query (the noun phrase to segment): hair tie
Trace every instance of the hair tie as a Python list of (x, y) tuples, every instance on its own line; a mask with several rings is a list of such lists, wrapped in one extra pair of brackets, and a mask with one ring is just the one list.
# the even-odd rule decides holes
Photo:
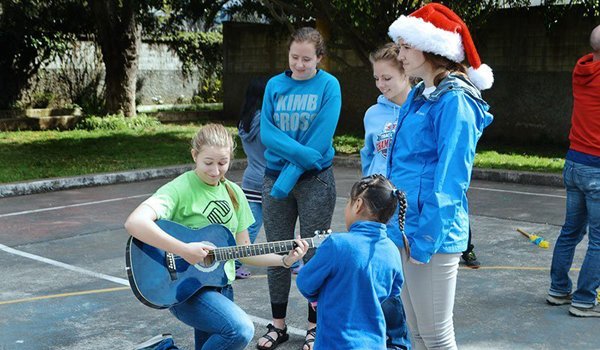
[(392, 191), (392, 196), (397, 197), (398, 197), (399, 191), (398, 189), (394, 188)]

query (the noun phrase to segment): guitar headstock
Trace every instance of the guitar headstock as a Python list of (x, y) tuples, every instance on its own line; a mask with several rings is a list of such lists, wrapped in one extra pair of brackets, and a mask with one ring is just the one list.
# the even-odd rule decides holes
[(313, 243), (314, 248), (318, 248), (323, 242), (324, 240), (328, 238), (332, 232), (331, 228), (326, 230), (317, 230), (314, 232), (314, 236), (312, 237)]

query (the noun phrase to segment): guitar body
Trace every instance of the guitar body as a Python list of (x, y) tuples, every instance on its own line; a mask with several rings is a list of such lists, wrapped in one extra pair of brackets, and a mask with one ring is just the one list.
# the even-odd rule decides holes
[[(184, 259), (144, 243), (131, 236), (127, 243), (126, 252), (126, 263), (128, 279), (134, 295), (144, 304), (152, 308), (163, 309), (182, 303), (203, 287), (222, 287), (228, 284), (228, 279), (224, 270), (225, 261), (218, 261), (208, 264), (189, 265)], [(230, 231), (224, 226), (217, 224), (210, 225), (200, 229), (194, 230), (179, 224), (166, 220), (157, 220), (156, 224), (172, 236), (183, 242), (201, 242), (217, 247), (224, 247), (235, 246), (236, 242)]]

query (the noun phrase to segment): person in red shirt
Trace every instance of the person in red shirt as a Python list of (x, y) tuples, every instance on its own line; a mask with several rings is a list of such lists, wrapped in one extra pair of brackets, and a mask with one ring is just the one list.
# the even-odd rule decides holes
[[(569, 313), (581, 317), (600, 317), (600, 307), (596, 301), (597, 290), (600, 285), (600, 24), (591, 32), (590, 43), (593, 51), (579, 59), (574, 69), (572, 81), (573, 89), (573, 101), (572, 124), (569, 137), (570, 147), (567, 153), (563, 174), (567, 193), (565, 222), (555, 245), (551, 268), (551, 284), (546, 301), (552, 305), (570, 304)], [(586, 233), (586, 227), (589, 234), (588, 248), (579, 274), (575, 292), (568, 274), (573, 261), (575, 249)]]

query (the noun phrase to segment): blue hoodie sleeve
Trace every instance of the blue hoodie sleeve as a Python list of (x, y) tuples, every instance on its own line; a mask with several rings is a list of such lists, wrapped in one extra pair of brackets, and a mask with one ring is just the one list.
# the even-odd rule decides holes
[(321, 155), (325, 155), (331, 148), (333, 138), (339, 119), (341, 108), (341, 93), (339, 83), (335, 78), (328, 82), (324, 92), (323, 101), (320, 110), (307, 131), (300, 140), (302, 144), (318, 151)]
[(296, 282), (298, 289), (302, 295), (312, 302), (317, 301), (321, 288), (332, 272), (333, 262), (332, 257), (336, 256), (334, 241), (329, 236), (317, 250), (313, 257), (300, 271), (297, 277)]
[(398, 271), (395, 276), (392, 286), (391, 292), (389, 297), (395, 297), (400, 295), (402, 286), (403, 284), (403, 276), (402, 271)]
[(362, 172), (362, 176), (367, 176), (368, 171), (370, 167), (374, 157), (374, 149), (373, 142), (372, 138), (373, 134), (369, 133), (368, 126), (369, 111), (367, 111), (364, 116), (363, 121), (365, 132), (364, 147), (360, 150), (361, 164)]
[(471, 99), (461, 91), (449, 92), (439, 101), (440, 105), (436, 108), (437, 113), (433, 111), (433, 127), (438, 147), (438, 161), (434, 176), (434, 187), (431, 193), (424, 201), (414, 242), (411, 246), (411, 256), (420, 262), (428, 263), (432, 255), (437, 252), (447, 237), (452, 227), (457, 210), (466, 198), (466, 194), (471, 174), (475, 153), (477, 138), (476, 118), (481, 117), (476, 114), (479, 109), (475, 101)]

